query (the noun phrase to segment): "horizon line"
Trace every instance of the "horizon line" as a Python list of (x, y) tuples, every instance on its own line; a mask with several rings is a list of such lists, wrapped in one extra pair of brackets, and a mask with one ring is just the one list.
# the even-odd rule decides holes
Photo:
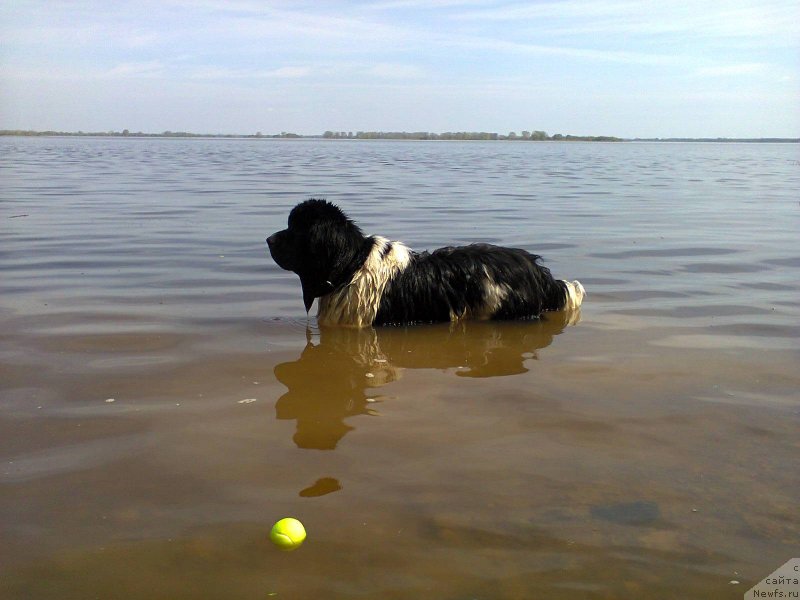
[(800, 143), (800, 137), (765, 136), (759, 137), (680, 136), (660, 137), (622, 137), (602, 135), (547, 134), (543, 131), (530, 132), (522, 129), (519, 135), (514, 131), (504, 134), (482, 131), (445, 131), (447, 132), (373, 130), (352, 132), (327, 130), (320, 134), (299, 134), (285, 131), (273, 134), (265, 134), (259, 131), (254, 134), (230, 133), (201, 133), (167, 130), (160, 132), (132, 132), (127, 129), (89, 132), (81, 130), (75, 131), (16, 129), (0, 129), (0, 136), (9, 137), (115, 137), (148, 138), (209, 138), (252, 139), (313, 139), (344, 140), (453, 141), (648, 141), (770, 142)]

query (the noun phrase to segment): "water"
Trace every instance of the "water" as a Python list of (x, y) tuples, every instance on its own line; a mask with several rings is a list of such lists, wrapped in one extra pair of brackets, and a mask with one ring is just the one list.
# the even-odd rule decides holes
[[(640, 144), (1, 138), (0, 396), (0, 596), (12, 598), (340, 598), (735, 598), (797, 553), (800, 320), (800, 153), (796, 144)], [(312, 195), (336, 202), (368, 232), (402, 240), (416, 249), (482, 241), (522, 247), (543, 255), (555, 276), (583, 281), (588, 293), (579, 325), (568, 325), (558, 314), (540, 322), (422, 326), (359, 331), (321, 330), (304, 313), (297, 276), (279, 270), (265, 252), (264, 237), (283, 227), (292, 205)], [(272, 523), (289, 514), (305, 522), (309, 539), (296, 553), (280, 553), (267, 540)]]

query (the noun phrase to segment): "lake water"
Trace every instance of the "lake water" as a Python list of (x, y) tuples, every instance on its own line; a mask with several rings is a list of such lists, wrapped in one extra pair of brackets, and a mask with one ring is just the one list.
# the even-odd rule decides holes
[[(0, 374), (0, 597), (39, 599), (398, 598), (491, 599), (546, 598), (736, 598), (798, 553), (800, 473), (800, 146), (775, 144), (671, 144), (4, 138), (0, 140)], [(541, 321), (322, 331), (304, 313), (298, 278), (277, 268), (266, 251), (264, 238), (284, 226), (292, 205), (313, 195), (335, 201), (368, 232), (402, 240), (417, 250), (484, 240), (541, 253), (556, 277), (581, 280), (588, 293), (578, 325), (556, 313)], [(281, 553), (267, 541), (271, 524), (287, 515), (304, 521), (309, 539), (295, 552)]]

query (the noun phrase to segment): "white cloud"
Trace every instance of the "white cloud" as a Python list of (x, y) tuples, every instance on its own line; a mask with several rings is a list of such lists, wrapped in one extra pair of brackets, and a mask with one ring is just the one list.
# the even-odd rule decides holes
[(312, 70), (308, 67), (298, 67), (286, 66), (288, 67), (283, 67), (266, 72), (264, 76), (270, 77), (287, 78), (299, 78), (308, 76)]
[(617, 14), (631, 10), (642, 3), (626, 2), (611, 2), (600, 0), (565, 0), (564, 1), (533, 3), (513, 3), (465, 12), (456, 16), (457, 19), (468, 20), (514, 21), (523, 19), (578, 17), (594, 17)]
[(364, 7), (372, 10), (417, 9), (435, 9), (453, 7), (473, 6), (487, 4), (486, 0), (385, 0), (387, 1), (371, 2)]
[(415, 79), (425, 76), (425, 71), (415, 65), (401, 64), (379, 63), (369, 68), (367, 72), (370, 76), (388, 79)]
[(702, 77), (723, 77), (730, 76), (749, 75), (764, 72), (768, 70), (769, 66), (762, 63), (743, 63), (737, 64), (700, 67), (695, 71), (695, 75)]
[(617, 50), (602, 50), (591, 48), (541, 44), (511, 41), (506, 39), (466, 36), (458, 37), (451, 37), (447, 43), (455, 46), (500, 52), (508, 54), (523, 54), (547, 56), (558, 56), (584, 60), (627, 64), (648, 65), (680, 65), (685, 64), (687, 60), (693, 60), (681, 55)]
[(295, 79), (306, 77), (313, 71), (310, 67), (287, 66), (269, 70), (245, 69), (241, 69), (211, 66), (199, 67), (189, 70), (186, 76), (191, 79)]
[(131, 48), (144, 48), (156, 45), (161, 39), (159, 35), (153, 32), (139, 31), (137, 32), (132, 32), (125, 35), (121, 38), (122, 42)]
[(161, 61), (155, 60), (156, 61), (133, 62), (126, 62), (118, 64), (106, 72), (106, 75), (112, 77), (146, 77), (163, 75), (164, 71), (164, 65)]
[(514, 27), (535, 24), (539, 32), (559, 35), (600, 34), (612, 35), (619, 34), (644, 36), (670, 34), (689, 35), (699, 37), (726, 37), (757, 38), (767, 40), (788, 35), (800, 35), (800, 9), (794, 0), (771, 2), (741, 0), (695, 3), (680, 2), (673, 0), (651, 0), (611, 2), (604, 0), (566, 0), (552, 2), (511, 4), (464, 12), (453, 16), (455, 20), (513, 22)]

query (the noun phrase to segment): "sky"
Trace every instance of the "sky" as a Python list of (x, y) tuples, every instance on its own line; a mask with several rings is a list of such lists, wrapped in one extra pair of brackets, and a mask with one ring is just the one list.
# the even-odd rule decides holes
[(224, 133), (243, 134), (292, 132), (308, 136), (333, 131), (482, 131), (502, 133), (542, 130), (549, 134), (612, 135), (623, 137), (800, 137), (800, 3), (796, 0), (550, 0), (365, 0), (361, 1), (295, 0), (140, 0), (133, 2), (109, 0), (0, 0), (0, 129)]

